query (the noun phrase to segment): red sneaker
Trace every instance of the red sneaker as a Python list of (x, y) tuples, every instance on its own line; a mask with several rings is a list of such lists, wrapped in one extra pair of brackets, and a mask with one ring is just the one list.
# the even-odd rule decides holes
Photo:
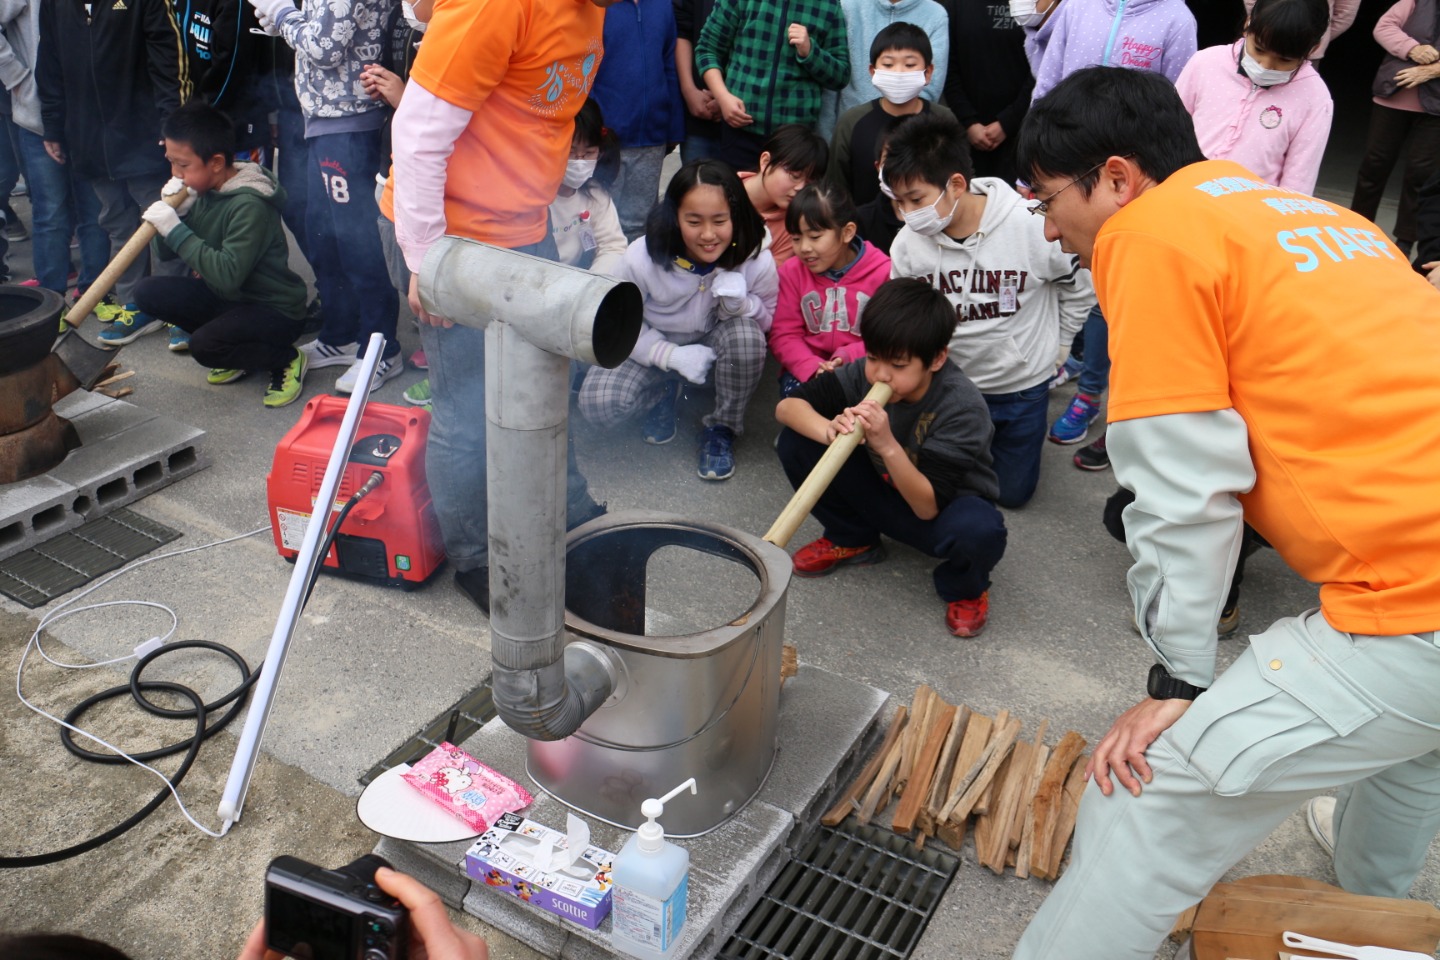
[(884, 550), (879, 544), (857, 547), (842, 547), (823, 537), (800, 548), (793, 557), (793, 568), (796, 576), (807, 578), (821, 577), (833, 572), (839, 567), (845, 565), (869, 565), (877, 563), (884, 559)]
[(428, 360), (423, 349), (418, 349), (412, 353), (409, 359), (409, 363), (414, 367), (418, 369), (425, 370), (429, 370)]
[(977, 598), (958, 600), (947, 604), (946, 619), (947, 626), (953, 635), (961, 637), (975, 637), (982, 632), (988, 619), (988, 589)]

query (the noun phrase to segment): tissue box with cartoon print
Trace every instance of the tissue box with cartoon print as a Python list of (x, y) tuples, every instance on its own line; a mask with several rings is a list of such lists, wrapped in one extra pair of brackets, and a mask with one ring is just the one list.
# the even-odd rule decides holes
[(596, 929), (611, 910), (611, 872), (614, 853), (589, 845), (589, 833), (582, 821), (570, 814), (570, 835), (535, 823), (514, 813), (505, 813), (466, 853), (463, 865), (468, 876), (497, 891), (510, 895), (590, 929)]

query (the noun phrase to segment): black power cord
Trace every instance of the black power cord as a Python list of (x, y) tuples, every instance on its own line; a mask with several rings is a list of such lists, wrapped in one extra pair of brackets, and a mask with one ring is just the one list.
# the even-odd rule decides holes
[[(55, 863), (91, 851), (123, 835), (157, 810), (188, 773), (197, 758), (202, 743), (231, 724), (248, 701), (249, 692), (261, 674), (264, 661), (252, 672), (241, 654), (224, 645), (210, 641), (193, 640), (168, 643), (142, 656), (132, 669), (127, 683), (104, 690), (83, 700), (65, 715), (64, 722), (73, 726), (93, 706), (128, 693), (145, 712), (168, 719), (195, 719), (195, 731), (190, 738), (164, 747), (129, 755), (143, 763), (184, 752), (185, 756), (169, 782), (145, 806), (119, 824), (87, 840), (52, 852), (25, 856), (0, 857), (0, 869), (34, 867)], [(206, 704), (200, 695), (187, 686), (167, 681), (143, 681), (142, 672), (159, 656), (187, 649), (207, 649), (228, 656), (240, 671), (241, 683), (213, 703)], [(383, 475), (376, 470), (337, 512), (320, 551), (321, 561), (311, 574), (298, 613), (304, 610), (327, 556), (345, 520), (355, 505), (384, 481)], [(69, 728), (61, 727), (60, 739), (65, 749), (80, 759), (102, 764), (125, 764), (131, 761), (115, 754), (94, 752), (78, 745)], [(190, 709), (174, 709), (157, 706), (144, 695), (145, 691), (169, 692), (191, 701)], [(210, 714), (231, 703), (230, 709), (212, 725), (206, 725)]]

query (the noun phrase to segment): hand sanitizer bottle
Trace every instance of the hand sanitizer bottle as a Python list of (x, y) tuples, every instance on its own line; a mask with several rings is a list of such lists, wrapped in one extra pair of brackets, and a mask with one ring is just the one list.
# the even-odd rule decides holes
[(660, 799), (645, 799), (640, 811), (647, 819), (626, 843), (616, 858), (613, 866), (612, 945), (617, 951), (640, 960), (665, 960), (676, 953), (686, 916), (689, 866), (689, 851), (664, 840), (663, 828), (655, 819), (663, 814), (664, 804), (686, 788), (696, 794), (695, 780), (691, 778)]

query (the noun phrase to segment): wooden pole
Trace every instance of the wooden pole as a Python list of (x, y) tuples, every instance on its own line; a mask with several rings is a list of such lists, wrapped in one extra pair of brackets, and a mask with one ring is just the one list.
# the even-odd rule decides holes
[[(762, 539), (784, 548), (863, 437), (863, 429), (858, 423), (852, 432), (837, 436)], [(875, 383), (863, 399), (872, 400), (883, 407), (890, 399), (892, 392), (888, 384)]]
[[(78, 297), (66, 315), (67, 322), (73, 327), (78, 327), (110, 291), (121, 275), (139, 256), (158, 233), (153, 225), (142, 221), (140, 226), (83, 294)], [(188, 190), (184, 189), (162, 200), (177, 209), (189, 196)]]

